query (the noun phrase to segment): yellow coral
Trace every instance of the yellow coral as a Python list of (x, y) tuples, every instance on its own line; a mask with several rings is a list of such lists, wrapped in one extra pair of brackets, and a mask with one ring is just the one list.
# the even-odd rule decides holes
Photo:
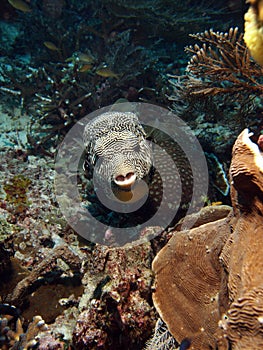
[(251, 1), (251, 5), (248, 11), (244, 16), (245, 22), (245, 27), (244, 40), (246, 44), (249, 49), (251, 54), (255, 61), (261, 65), (263, 65), (263, 7), (263, 1), (261, 0), (256, 1)]

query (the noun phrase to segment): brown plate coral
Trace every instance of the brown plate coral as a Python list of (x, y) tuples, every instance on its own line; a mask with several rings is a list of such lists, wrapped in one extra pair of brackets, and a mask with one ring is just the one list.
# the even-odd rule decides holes
[(257, 145), (250, 140), (251, 135), (246, 128), (239, 136), (233, 148), (230, 171), (231, 187), (231, 197), (233, 209), (226, 218), (206, 223), (200, 226), (187, 231), (175, 232), (166, 246), (158, 253), (153, 263), (153, 269), (156, 275), (156, 289), (153, 296), (154, 303), (160, 315), (167, 325), (170, 332), (179, 343), (189, 338), (189, 349), (263, 349), (263, 262), (262, 258), (263, 250), (262, 240), (263, 236), (263, 161), (261, 153)]

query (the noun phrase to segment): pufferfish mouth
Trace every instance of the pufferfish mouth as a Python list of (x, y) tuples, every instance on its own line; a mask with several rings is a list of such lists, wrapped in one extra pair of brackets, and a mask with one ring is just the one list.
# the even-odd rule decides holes
[(136, 180), (136, 175), (134, 172), (130, 172), (124, 175), (122, 174), (120, 174), (114, 177), (114, 183), (119, 187), (125, 189), (131, 188), (134, 184)]

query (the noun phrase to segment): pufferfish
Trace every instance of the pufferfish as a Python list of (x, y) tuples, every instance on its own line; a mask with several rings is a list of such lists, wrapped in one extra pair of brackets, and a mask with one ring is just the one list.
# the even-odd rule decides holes
[(125, 192), (129, 192), (137, 180), (145, 178), (149, 175), (153, 162), (152, 150), (149, 144), (146, 140), (146, 134), (136, 115), (130, 112), (123, 113), (117, 112), (107, 112), (90, 121), (86, 126), (84, 133), (84, 143), (86, 150), (85, 169), (90, 176), (97, 180), (98, 185), (103, 186), (104, 190), (107, 190), (107, 184), (111, 185), (111, 188), (119, 199), (124, 199)]
[[(171, 218), (171, 211), (177, 219), (182, 213), (176, 212), (178, 208), (185, 210), (192, 197), (193, 176), (188, 159), (177, 144), (167, 135), (160, 135), (159, 129), (156, 134), (151, 130), (147, 130), (147, 126), (141, 124), (135, 112), (129, 112), (109, 111), (98, 116), (92, 120), (85, 126), (83, 139), (86, 151), (84, 163), (85, 174), (88, 179), (92, 179), (94, 187), (87, 196), (88, 202), (92, 203), (90, 207), (93, 216), (100, 216), (101, 211), (105, 214), (101, 222), (112, 227), (134, 227), (134, 225), (140, 225), (153, 217), (160, 207), (162, 202), (163, 208), (161, 217), (154, 225), (167, 226), (174, 217)], [(133, 209), (121, 212), (114, 211), (114, 203), (123, 204), (124, 208), (126, 202)], [(97, 196), (99, 200), (103, 199), (100, 204), (93, 198)], [(168, 219), (165, 215), (170, 211)], [(113, 205), (113, 209), (109, 206)]]
[(263, 0), (249, 0), (250, 6), (248, 11), (244, 17), (245, 21), (245, 25), (244, 40), (246, 44), (250, 51), (251, 55), (255, 60), (255, 61), (261, 65), (263, 65)]

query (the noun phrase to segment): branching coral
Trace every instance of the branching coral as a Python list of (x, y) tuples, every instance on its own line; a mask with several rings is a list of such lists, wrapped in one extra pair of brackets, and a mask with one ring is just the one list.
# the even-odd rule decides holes
[[(132, 101), (143, 99), (163, 102), (165, 98), (154, 87), (158, 79), (160, 84), (161, 75), (158, 71), (158, 59), (151, 56), (149, 51), (143, 47), (133, 43), (130, 29), (116, 34), (109, 40), (97, 38), (90, 44), (92, 55), (77, 51), (71, 53), (66, 62), (48, 63), (39, 68), (28, 67), (18, 64), (19, 69), (9, 69), (9, 65), (3, 66), (0, 72), (3, 80), (3, 85), (0, 90), (9, 104), (14, 105), (14, 96), (19, 98), (21, 106), (32, 114), (32, 127), (27, 137), (33, 151), (41, 151), (41, 146), (48, 148), (57, 144), (59, 140), (75, 122), (97, 108), (113, 103), (118, 99), (124, 97)], [(91, 56), (93, 61), (88, 64), (86, 63)], [(153, 72), (158, 72), (157, 76)]]
[(19, 99), (20, 106), (23, 108), (27, 106), (28, 103), (36, 93), (40, 90), (44, 89), (46, 83), (44, 77), (45, 73), (42, 68), (37, 68), (29, 67), (25, 65), (20, 62), (16, 62), (16, 64), (10, 60), (6, 59), (5, 63), (1, 65), (0, 74), (1, 82), (0, 93), (5, 95), (9, 105), (14, 105), (14, 97)]
[(170, 81), (174, 88), (174, 94), (171, 98), (175, 104), (175, 109), (178, 105), (180, 110), (179, 99), (185, 101), (185, 106), (183, 110), (181, 106), (181, 111), (184, 115), (192, 108), (197, 108), (201, 105), (204, 111), (208, 112), (212, 110), (220, 112), (220, 106), (225, 105), (225, 108), (233, 108), (234, 102), (236, 101), (235, 109), (239, 109), (239, 113), (244, 116), (248, 111), (254, 98), (262, 93), (263, 89), (262, 72), (262, 68), (253, 61), (243, 41), (243, 34), (238, 34), (238, 28), (230, 28), (228, 32), (216, 32), (211, 29), (206, 32), (190, 35), (195, 39), (201, 42), (201, 47), (197, 44), (186, 47), (186, 51), (192, 55), (187, 67), (187, 75), (183, 77), (172, 77)]
[(45, 332), (48, 328), (41, 316), (37, 316), (33, 317), (33, 319), (29, 324), (26, 331), (24, 332), (21, 318), (17, 318), (15, 325), (13, 330), (10, 324), (9, 316), (5, 317), (0, 317), (0, 344), (2, 345), (1, 349), (7, 349), (14, 350), (21, 349), (26, 350), (31, 349), (37, 345), (38, 341), (38, 336), (40, 332)]
[(37, 343), (37, 338), (38, 334), (42, 331), (46, 331), (47, 330), (47, 326), (41, 316), (35, 316), (32, 321), (28, 326), (26, 332), (24, 333), (20, 319), (18, 319), (16, 328), (16, 332), (11, 331), (8, 331), (8, 337), (12, 339), (10, 342), (11, 346), (13, 343), (13, 347), (10, 349), (19, 349), (21, 348), (26, 350), (31, 348), (35, 346)]
[(211, 30), (196, 34), (190, 36), (201, 42), (202, 46), (196, 45), (187, 47), (185, 50), (193, 55), (188, 65), (188, 70), (196, 77), (203, 78), (202, 86), (193, 86), (193, 94), (214, 95), (220, 93), (229, 93), (236, 94), (242, 92), (246, 92), (253, 93), (258, 95), (262, 93), (263, 87), (261, 79), (262, 75), (262, 68), (251, 59), (249, 52), (243, 41), (243, 34), (238, 34), (238, 28), (230, 28), (228, 32), (224, 33)]
[[(68, 4), (61, 0), (54, 2), (46, 0), (39, 6), (34, 0), (30, 4), (32, 11), (18, 14), (22, 29), (6, 56), (12, 56), (12, 60), (5, 59), (0, 71), (2, 83), (0, 91), (13, 106), (14, 96), (20, 98), (22, 106), (31, 113), (34, 124), (28, 137), (32, 150), (41, 151), (57, 144), (60, 135), (63, 135), (74, 122), (95, 109), (111, 104), (120, 98), (126, 98), (130, 101), (144, 101), (168, 105), (166, 79), (167, 64), (172, 63), (171, 52), (176, 58), (178, 49), (176, 45), (182, 45), (181, 36), (187, 37), (190, 24), (192, 33), (201, 26), (214, 23), (222, 12), (223, 0), (218, 3), (212, 0), (208, 4), (202, 1), (197, 4), (191, 0), (180, 3), (159, 0), (142, 2), (138, 1), (98, 0), (89, 4), (72, 1)], [(175, 49), (169, 42), (163, 43), (169, 37), (176, 38)], [(79, 59), (83, 54), (92, 57), (92, 63)], [(17, 51), (21, 55), (18, 62)]]
[(211, 30), (190, 36), (201, 43), (186, 47), (187, 52), (192, 55), (189, 62), (184, 76), (170, 76), (170, 82), (174, 90), (170, 98), (173, 102), (173, 109), (193, 127), (205, 150), (209, 147), (209, 152), (217, 150), (220, 157), (227, 153), (230, 155), (232, 145), (236, 136), (244, 127), (248, 126), (256, 128), (261, 118), (262, 108), (261, 102), (259, 97), (263, 92), (262, 67), (253, 61), (243, 40), (243, 34), (239, 34), (238, 28), (231, 28), (226, 32), (216, 32)]

